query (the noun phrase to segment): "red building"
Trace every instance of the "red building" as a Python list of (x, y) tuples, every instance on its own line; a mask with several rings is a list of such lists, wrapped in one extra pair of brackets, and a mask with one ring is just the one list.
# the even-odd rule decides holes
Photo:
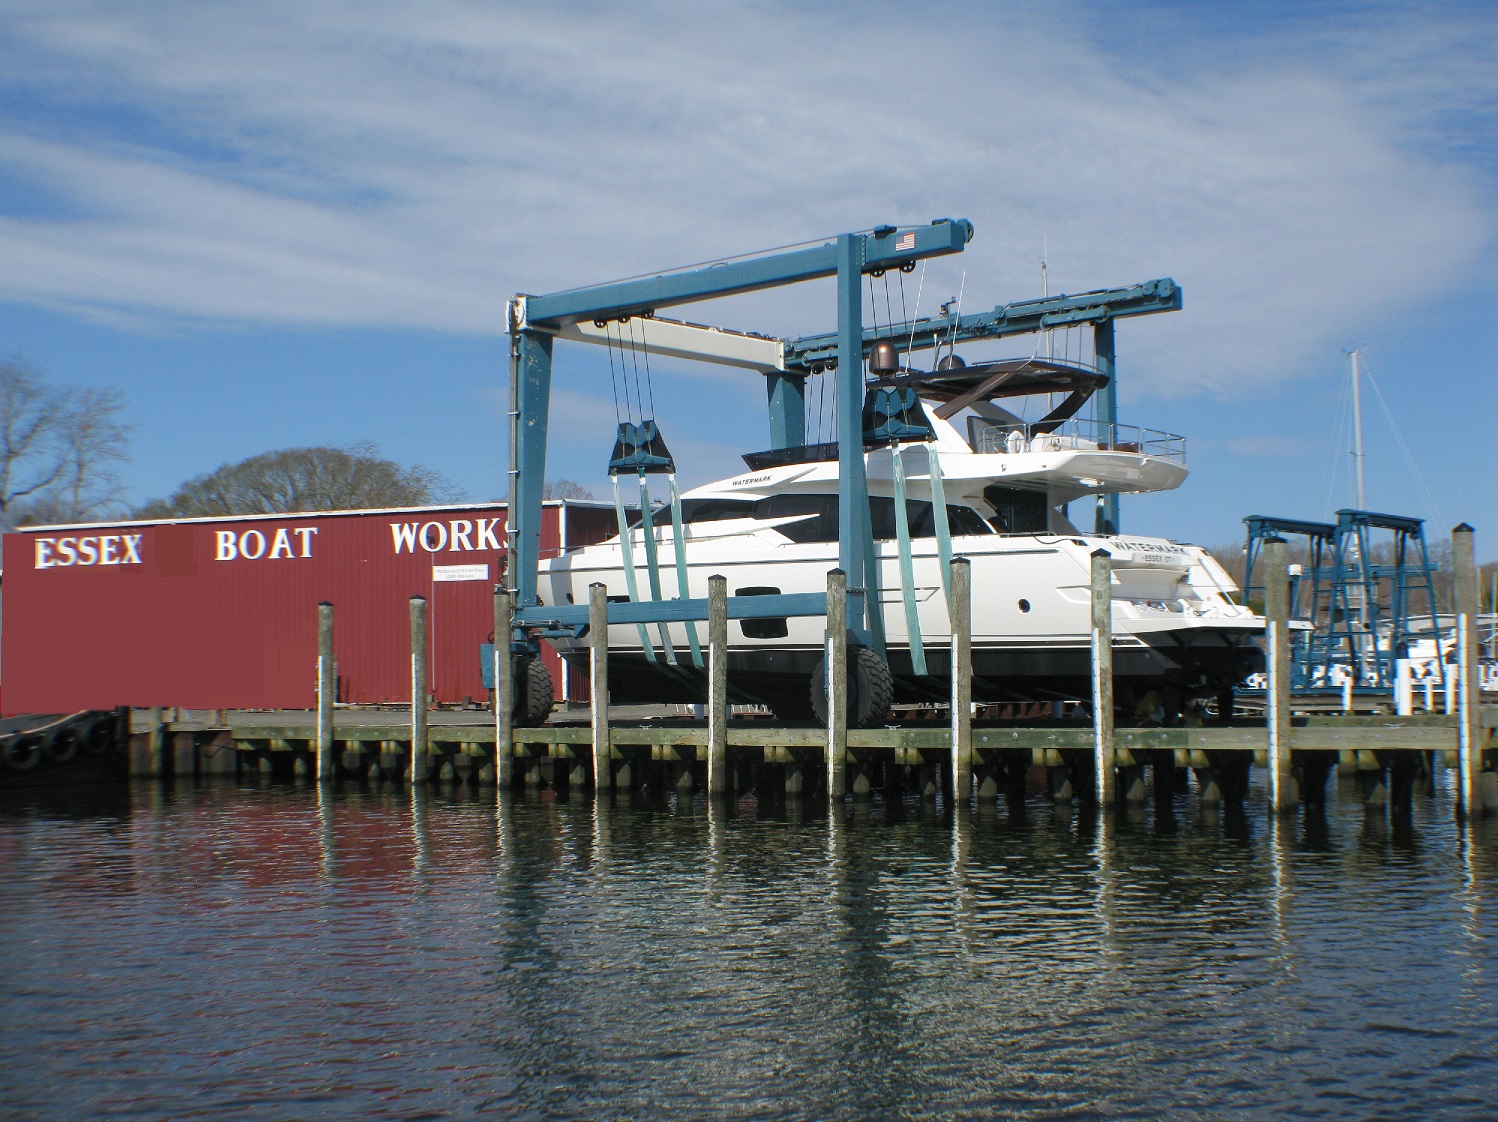
[[(488, 504), (384, 510), (26, 528), (3, 536), (3, 599), (0, 603), (0, 700), (6, 713), (160, 706), (191, 708), (311, 708), (314, 700), (318, 602), (333, 602), (339, 701), (355, 703), (410, 703), (410, 598), (423, 595), (429, 602), (429, 661), (432, 693), (439, 704), (485, 699), (479, 648), (493, 634), (493, 587), (505, 571), (505, 506)], [(606, 539), (616, 531), (613, 508), (604, 502), (547, 501), (542, 522), (542, 557)], [(566, 682), (558, 656), (548, 646), (544, 652), (559, 697), (586, 699), (586, 678)]]

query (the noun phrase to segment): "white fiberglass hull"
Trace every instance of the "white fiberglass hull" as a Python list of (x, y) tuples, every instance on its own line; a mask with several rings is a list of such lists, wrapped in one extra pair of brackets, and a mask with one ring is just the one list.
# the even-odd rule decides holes
[[(1090, 553), (1099, 546), (1112, 553), (1115, 665), (1120, 703), (1157, 687), (1184, 696), (1210, 696), (1230, 687), (1263, 663), (1256, 643), (1264, 620), (1230, 601), (1231, 580), (1203, 550), (1158, 539), (1036, 534), (955, 537), (952, 550), (972, 564), (972, 643), (976, 701), (1082, 698), (1090, 695)], [(656, 528), (662, 598), (705, 597), (710, 575), (726, 576), (729, 595), (820, 592), (838, 557), (834, 543), (795, 544), (759, 522), (715, 524), (712, 536), (696, 538), (688, 527), (686, 590), (678, 589), (670, 526)], [(912, 542), (914, 590), (927, 675), (915, 674), (896, 545), (878, 541), (880, 599), (896, 701), (938, 700), (947, 697), (951, 634), (935, 539)], [(803, 711), (824, 642), (824, 623), (819, 616), (730, 622), (730, 678), (737, 700), (767, 704), (787, 716)], [(609, 634), (611, 687), (618, 701), (699, 701), (704, 680), (693, 664), (686, 624), (647, 627), (614, 625)], [(549, 603), (586, 603), (589, 585), (600, 581), (613, 599), (628, 595), (618, 539), (551, 560), (542, 571), (542, 596)], [(632, 535), (638, 584), (644, 597), (647, 584), (644, 543), (638, 527)], [(569, 662), (586, 659), (586, 639), (554, 641)]]

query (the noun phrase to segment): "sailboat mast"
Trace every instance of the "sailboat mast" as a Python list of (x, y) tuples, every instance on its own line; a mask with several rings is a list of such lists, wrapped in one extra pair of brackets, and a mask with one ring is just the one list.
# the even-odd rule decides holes
[(1363, 437), (1360, 384), (1360, 351), (1355, 349), (1350, 352), (1351, 365), (1353, 426), (1354, 447), (1353, 451), (1356, 507), (1360, 510), (1366, 510)]
[[(1049, 298), (1048, 273), (1048, 236), (1043, 241), (1043, 250), (1040, 263), (1042, 282), (1043, 298)], [(1047, 329), (1043, 331), (1045, 343), (1047, 360), (1054, 357), (1051, 331)]]

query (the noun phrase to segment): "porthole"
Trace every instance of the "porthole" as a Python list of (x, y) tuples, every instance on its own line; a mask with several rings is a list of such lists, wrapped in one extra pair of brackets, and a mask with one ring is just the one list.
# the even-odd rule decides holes
[(1028, 600), (1023, 598), (1018, 601), (1018, 608), (1021, 613), (1029, 613), (1031, 609), (1031, 605)]

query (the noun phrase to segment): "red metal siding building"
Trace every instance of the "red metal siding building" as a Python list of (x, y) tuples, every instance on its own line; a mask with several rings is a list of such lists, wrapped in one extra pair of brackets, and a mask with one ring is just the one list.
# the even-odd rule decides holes
[[(418, 595), (429, 601), (429, 660), (432, 693), (439, 704), (486, 699), (478, 647), (492, 635), (492, 589), (503, 573), (506, 555), (504, 505), (463, 505), (446, 507), (30, 528), (5, 535), (0, 661), (0, 703), (6, 713), (70, 711), (123, 705), (195, 708), (308, 708), (314, 705), (317, 603), (332, 601), (340, 702), (410, 702), (409, 600)], [(611, 505), (570, 500), (546, 502), (542, 525), (542, 557), (602, 540), (616, 532)], [(544, 652), (558, 695), (585, 700), (586, 680), (564, 684), (560, 660), (548, 646)]]

